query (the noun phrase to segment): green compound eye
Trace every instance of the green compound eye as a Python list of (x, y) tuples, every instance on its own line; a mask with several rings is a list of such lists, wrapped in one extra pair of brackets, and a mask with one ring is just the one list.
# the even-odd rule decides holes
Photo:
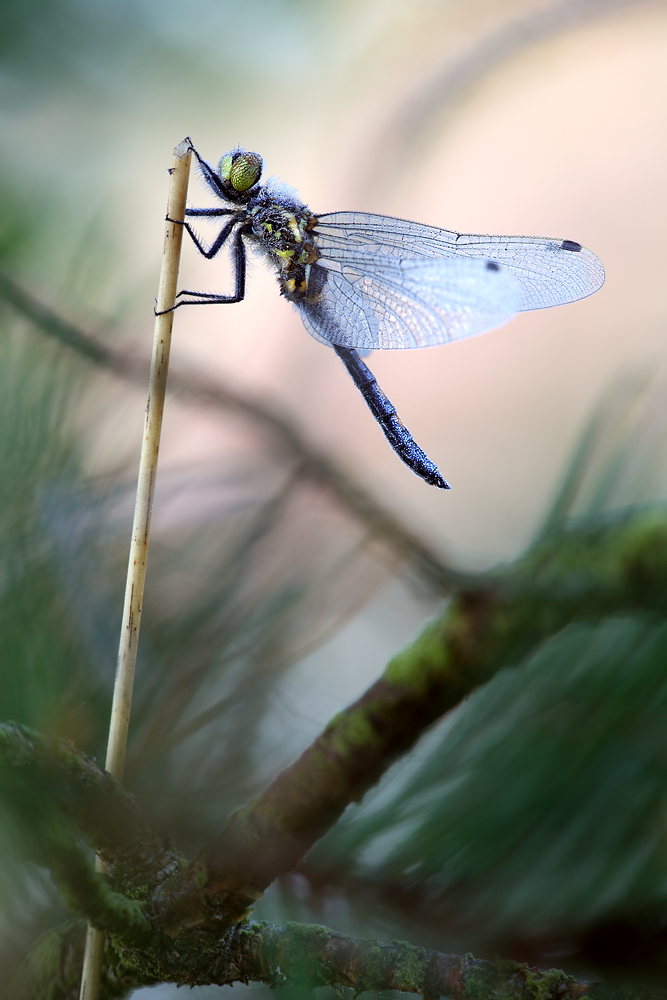
[(231, 168), (229, 180), (234, 189), (240, 192), (244, 192), (253, 186), (259, 179), (261, 175), (263, 163), (262, 159), (257, 153), (242, 153), (234, 162)]
[(232, 152), (226, 154), (221, 158), (218, 169), (219, 174), (222, 180), (230, 185), (235, 191), (244, 192), (250, 189), (260, 179), (263, 163), (261, 156), (252, 152)]
[(233, 162), (234, 154), (230, 152), (223, 155), (218, 166), (218, 173), (221, 179), (228, 182)]

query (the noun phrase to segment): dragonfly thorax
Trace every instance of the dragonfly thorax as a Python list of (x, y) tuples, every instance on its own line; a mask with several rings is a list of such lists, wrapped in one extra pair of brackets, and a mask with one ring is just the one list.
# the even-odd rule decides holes
[(320, 255), (310, 231), (317, 225), (317, 218), (305, 205), (287, 204), (276, 198), (271, 198), (263, 188), (249, 203), (247, 209), (249, 227), (246, 231), (248, 236), (269, 259), (277, 271), (282, 294), (292, 301), (298, 301), (304, 298), (306, 290), (308, 267), (317, 261)]

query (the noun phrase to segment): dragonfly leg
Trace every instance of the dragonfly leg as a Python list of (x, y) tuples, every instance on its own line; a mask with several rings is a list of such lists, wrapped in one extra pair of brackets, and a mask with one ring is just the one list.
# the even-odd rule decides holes
[(220, 178), (214, 168), (203, 159), (192, 144), (190, 142), (190, 149), (197, 159), (200, 170), (203, 177), (206, 182), (216, 195), (223, 198), (227, 198), (224, 187)]
[(226, 215), (231, 215), (237, 213), (239, 209), (227, 208), (186, 208), (185, 212), (185, 216), (211, 217), (218, 217)]
[(354, 349), (348, 348), (333, 344), (334, 349), (358, 388), (392, 448), (401, 460), (417, 475), (428, 483), (442, 489), (451, 488), (436, 466), (416, 443), (398, 415), (394, 406), (379, 386), (375, 377)]
[[(235, 291), (232, 295), (214, 293), (200, 292), (184, 289), (177, 293), (177, 298), (185, 295), (193, 297), (178, 302), (169, 310), (164, 312), (172, 311), (184, 305), (222, 304), (240, 302), (245, 296), (246, 266), (246, 253), (243, 241), (243, 230), (239, 229), (235, 236), (233, 246), (233, 257), (235, 272)], [(162, 314), (156, 312), (156, 316)]]
[[(167, 216), (166, 221), (181, 225), (185, 228), (201, 255), (210, 260), (215, 257), (229, 237), (238, 219), (234, 218), (227, 221), (212, 244), (210, 248), (206, 248), (188, 222), (172, 219)], [(193, 214), (198, 210), (193, 210), (185, 214)], [(211, 214), (217, 214), (217, 212), (211, 212)]]

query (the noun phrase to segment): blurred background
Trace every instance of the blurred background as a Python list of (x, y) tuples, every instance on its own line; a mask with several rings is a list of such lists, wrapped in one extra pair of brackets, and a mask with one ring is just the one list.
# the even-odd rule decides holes
[[(437, 0), (306, 3), (301, 0), (197, 0), (185, 6), (172, 0), (6, 0), (0, 7), (0, 354), (1, 715), (70, 739), (103, 759), (138, 459), (171, 150), (186, 134), (211, 162), (238, 143), (263, 154), (266, 172), (293, 184), (314, 213), (359, 208), (469, 232), (555, 236), (580, 241), (603, 259), (608, 282), (594, 297), (567, 307), (524, 315), (483, 337), (426, 351), (374, 353), (369, 364), (412, 432), (454, 487), (446, 494), (419, 481), (395, 457), (334, 353), (310, 338), (261, 261), (251, 262), (246, 301), (233, 306), (177, 313), (172, 354), (176, 388), (165, 417), (127, 782), (190, 853), (217, 829), (225, 816), (299, 753), (334, 712), (358, 695), (441, 604), (449, 570), (482, 571), (520, 555), (543, 528), (588, 427), (584, 462), (557, 514), (594, 516), (627, 505), (665, 503), (665, 409), (667, 4), (653, 0)], [(604, 701), (614, 669), (640, 685), (639, 704), (663, 711), (661, 624), (632, 619), (583, 625), (480, 694), (432, 733), (320, 850), (310, 868), (274, 888), (257, 912), (269, 920), (314, 919), (366, 936), (401, 937), (447, 950), (513, 953), (563, 963), (578, 940), (607, 919), (665, 902), (664, 760), (621, 777), (613, 735), (625, 731), (624, 705)], [(21, 861), (20, 832), (8, 815), (2, 835), (0, 978), (8, 977), (21, 947), (64, 916), (46, 874)], [(524, 723), (560, 698), (607, 720), (573, 804), (561, 782), (563, 748), (538, 754)], [(209, 290), (230, 289), (228, 261), (206, 262), (185, 241), (181, 285)], [(76, 332), (97, 336), (129, 362), (125, 377), (92, 362)], [(394, 912), (381, 891), (409, 873), (411, 906)], [(635, 831), (605, 823), (625, 793), (625, 811), (643, 817)], [(310, 460), (325, 455), (328, 475), (313, 476)], [(165, 985), (144, 995), (169, 1000), (176, 991)], [(207, 198), (193, 173), (190, 202)], [(498, 760), (493, 787), (479, 783)], [(591, 834), (614, 828), (603, 846)], [(529, 781), (524, 760), (540, 759)]]

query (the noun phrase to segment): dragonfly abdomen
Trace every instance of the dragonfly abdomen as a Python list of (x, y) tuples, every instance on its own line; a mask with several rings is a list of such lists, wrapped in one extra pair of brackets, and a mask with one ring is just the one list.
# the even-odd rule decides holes
[(397, 413), (396, 409), (378, 384), (376, 378), (353, 349), (334, 344), (334, 350), (342, 361), (381, 428), (391, 446), (405, 464), (417, 475), (430, 484), (443, 489), (451, 489), (437, 467), (417, 444)]

